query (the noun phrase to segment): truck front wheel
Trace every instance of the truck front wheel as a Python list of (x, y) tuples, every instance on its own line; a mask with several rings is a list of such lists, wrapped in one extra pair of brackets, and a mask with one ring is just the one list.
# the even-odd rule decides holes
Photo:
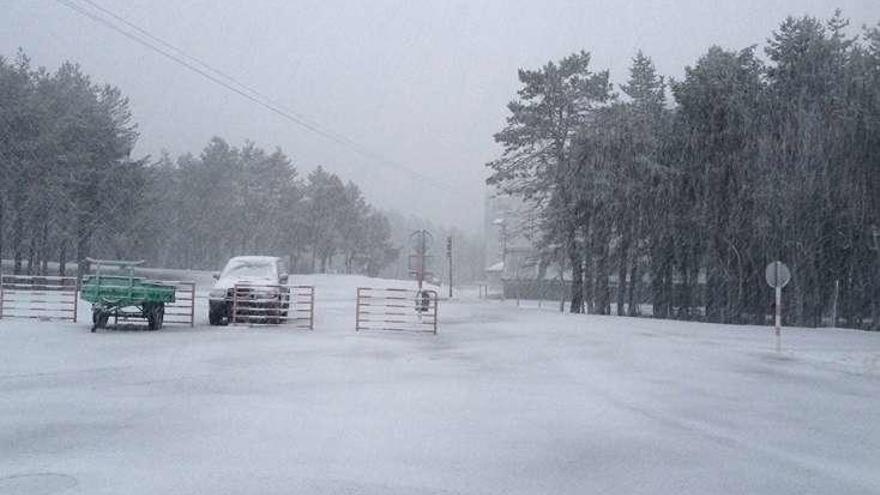
[(226, 323), (225, 318), (229, 317), (228, 316), (227, 311), (227, 306), (225, 302), (216, 303), (212, 302), (209, 305), (209, 325), (214, 326), (222, 325)]

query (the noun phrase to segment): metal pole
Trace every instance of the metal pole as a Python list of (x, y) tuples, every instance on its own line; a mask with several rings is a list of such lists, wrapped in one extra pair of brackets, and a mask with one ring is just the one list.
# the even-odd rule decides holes
[[(78, 304), (78, 295), (80, 288), (80, 279), (76, 278), (78, 279), (74, 279), (74, 287), (73, 294), (74, 298), (73, 305), (73, 322), (75, 323), (77, 322)], [(62, 279), (62, 285), (64, 283)]]
[(314, 318), (315, 306), (315, 289), (313, 285), (309, 290), (310, 297), (309, 324), (309, 330), (314, 330), (314, 322), (315, 316)]
[(191, 295), (190, 308), (190, 326), (194, 328), (194, 316), (195, 310), (194, 312), (196, 296), (195, 291), (196, 291), (195, 282), (189, 283)]
[(424, 268), (424, 260), (423, 253), (424, 237), (422, 231), (419, 231), (418, 237), (417, 258), (418, 259), (417, 266), (417, 283), (419, 291), (423, 290), (422, 289), (423, 278)]
[(238, 284), (234, 284), (233, 289), (232, 314), (227, 315), (227, 319), (232, 325), (236, 324), (238, 297), (238, 290), (239, 292)]
[(781, 333), (781, 309), (782, 299), (781, 295), (782, 289), (778, 284), (775, 288), (775, 302), (776, 300), (775, 309), (775, 335), (780, 337)]
[(356, 332), (359, 332), (360, 328), (359, 327), (360, 322), (361, 292), (362, 288), (357, 288), (356, 305)]

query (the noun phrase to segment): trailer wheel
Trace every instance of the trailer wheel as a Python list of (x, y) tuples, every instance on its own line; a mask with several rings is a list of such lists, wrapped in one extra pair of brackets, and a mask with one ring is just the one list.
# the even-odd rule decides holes
[(93, 325), (91, 329), (92, 334), (98, 329), (105, 329), (110, 316), (109, 312), (104, 311), (100, 309), (93, 309), (92, 316)]
[(145, 306), (143, 310), (146, 315), (149, 330), (154, 331), (162, 328), (164, 317), (164, 303), (160, 303), (156, 304), (152, 304)]

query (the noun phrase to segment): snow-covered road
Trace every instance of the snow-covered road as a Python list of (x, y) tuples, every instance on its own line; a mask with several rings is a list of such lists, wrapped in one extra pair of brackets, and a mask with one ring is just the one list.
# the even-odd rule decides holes
[(468, 300), (441, 303), (440, 334), (354, 333), (354, 286), (370, 283), (357, 277), (312, 277), (317, 289), (316, 330), (207, 326), (204, 303), (199, 305), (196, 328), (168, 327), (160, 332), (112, 331), (90, 334), (88, 324), (0, 320), (0, 493), (137, 494), (198, 493), (432, 494), (737, 493), (880, 493), (880, 334), (840, 330), (785, 329), (780, 353), (776, 353), (770, 329), (623, 318), (563, 315), (549, 310), (517, 309), (508, 303)]

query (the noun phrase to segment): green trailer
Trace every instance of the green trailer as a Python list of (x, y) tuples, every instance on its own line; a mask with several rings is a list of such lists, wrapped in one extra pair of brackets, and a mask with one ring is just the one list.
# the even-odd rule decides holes
[(175, 302), (175, 287), (134, 276), (134, 268), (144, 261), (130, 261), (86, 259), (95, 269), (95, 274), (84, 277), (81, 286), (81, 298), (92, 304), (92, 332), (106, 327), (110, 317), (137, 318), (145, 319), (149, 330), (159, 330), (163, 324), (165, 304)]

